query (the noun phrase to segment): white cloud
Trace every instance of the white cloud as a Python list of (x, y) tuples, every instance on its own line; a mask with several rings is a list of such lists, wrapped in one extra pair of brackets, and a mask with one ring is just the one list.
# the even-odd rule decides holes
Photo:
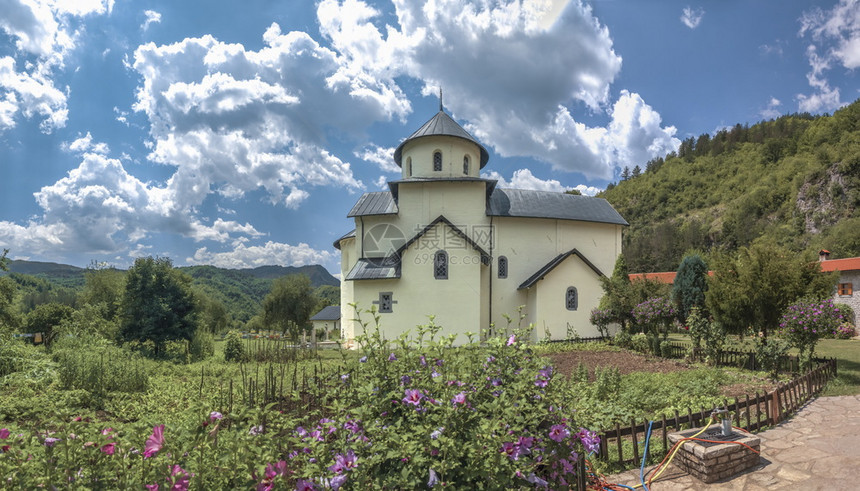
[(381, 147), (375, 144), (371, 144), (358, 151), (354, 152), (354, 155), (362, 160), (376, 164), (380, 169), (386, 172), (401, 174), (401, 169), (394, 161), (393, 155), (395, 150), (395, 147)]
[(574, 189), (578, 190), (584, 195), (589, 196), (593, 196), (604, 190), (597, 187), (592, 186), (588, 186), (581, 184), (574, 186)]
[(141, 27), (144, 31), (148, 29), (151, 24), (156, 23), (161, 23), (161, 15), (159, 12), (152, 10), (144, 10), (145, 20)]
[(482, 174), (483, 177), (497, 180), (499, 187), (518, 189), (536, 190), (547, 191), (562, 192), (566, 189), (558, 180), (543, 180), (533, 175), (529, 169), (515, 170), (509, 182), (500, 173), (493, 171)]
[(688, 6), (683, 9), (682, 14), (680, 18), (681, 22), (689, 28), (693, 29), (697, 28), (700, 24), (702, 20), (705, 13), (702, 8), (692, 8)]
[(87, 134), (69, 143), (70, 142), (63, 143), (61, 146), (64, 150), (73, 152), (82, 153), (90, 152), (102, 155), (106, 155), (110, 152), (109, 147), (106, 143), (100, 142), (94, 143), (91, 133), (87, 131)]
[(75, 46), (74, 32), (69, 22), (72, 18), (109, 12), (113, 4), (113, 0), (0, 0), (0, 29), (15, 41), (15, 51), (12, 55), (0, 58), (0, 131), (14, 127), (16, 123), (16, 116), (20, 114), (27, 118), (42, 117), (41, 130), (48, 133), (65, 125), (68, 118), (67, 91), (56, 87), (53, 79), (55, 70), (63, 67), (66, 56)]
[(801, 26), (799, 34), (802, 38), (809, 34), (813, 42), (806, 50), (811, 70), (806, 76), (813, 91), (812, 95), (801, 94), (797, 96), (800, 110), (813, 112), (834, 110), (846, 104), (841, 101), (839, 88), (831, 86), (825, 74), (836, 63), (849, 70), (860, 68), (860, 3), (855, 0), (842, 0), (829, 11), (816, 8), (804, 13), (800, 20)]
[[(394, 0), (398, 26), (386, 26), (384, 36), (373, 23), (376, 11), (359, 0), (323, 0), (319, 5), (320, 30), (342, 57), (343, 63), (338, 73), (362, 79), (365, 75), (387, 82), (404, 75), (422, 80), (425, 95), (436, 95), (439, 85), (445, 89), (446, 104), (458, 118), (468, 121), (466, 128), (502, 156), (531, 156), (552, 164), (556, 169), (578, 171), (593, 177), (611, 178), (614, 168), (643, 163), (658, 154), (653, 151), (676, 148), (679, 143), (674, 137), (674, 128), (653, 127), (652, 120), (617, 120), (609, 127), (589, 127), (575, 120), (571, 107), (582, 106), (592, 111), (626, 116), (614, 108), (634, 99), (643, 111), (660, 118), (638, 95), (626, 93), (610, 107), (609, 88), (621, 68), (621, 59), (613, 50), (610, 35), (581, 1), (574, 0), (561, 7), (559, 2), (463, 2), (459, 0), (439, 0), (428, 4)], [(638, 162), (619, 161), (618, 157), (648, 155)], [(638, 136), (634, 140), (622, 138), (619, 128)], [(641, 148), (619, 148), (617, 144), (638, 144)], [(644, 121), (648, 127), (635, 127)]]
[(780, 100), (775, 98), (776, 97), (772, 97), (768, 103), (766, 108), (760, 111), (761, 117), (765, 119), (773, 119), (779, 117), (781, 113), (779, 108), (782, 104)]
[(299, 266), (313, 264), (323, 264), (332, 265), (336, 258), (332, 252), (317, 250), (302, 242), (295, 246), (288, 244), (269, 241), (261, 246), (248, 246), (243, 243), (236, 244), (232, 251), (222, 252), (213, 252), (204, 247), (198, 249), (192, 257), (186, 258), (187, 264), (210, 264), (218, 267), (235, 269), (246, 268), (251, 268), (268, 265), (276, 265)]

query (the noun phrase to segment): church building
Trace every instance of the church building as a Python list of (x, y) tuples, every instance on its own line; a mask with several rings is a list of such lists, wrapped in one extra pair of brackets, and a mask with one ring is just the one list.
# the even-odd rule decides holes
[[(347, 215), (355, 220), (355, 229), (339, 238), (333, 245), (341, 251), (341, 311), (342, 333), (346, 346), (353, 347), (362, 329), (351, 303), (363, 310), (375, 307), (381, 317), (380, 329), (389, 340), (408, 330), (415, 334), (417, 325), (427, 324), (432, 314), (443, 335), (457, 333), (457, 344), (467, 343), (466, 332), (485, 335), (492, 325), (497, 334), (504, 334), (510, 316), (514, 329), (523, 314), (522, 325), (534, 324), (531, 341), (564, 339), (575, 334), (584, 337), (599, 335), (588, 319), (603, 294), (599, 277), (611, 274), (621, 248), (622, 228), (629, 224), (605, 199), (554, 192), (498, 188), (497, 181), (479, 176), (489, 159), (489, 152), (439, 106), (441, 110), (397, 147), (393, 160), (403, 171), (400, 179), (388, 182), (388, 191), (364, 193)], [(371, 315), (364, 314), (361, 319), (372, 322)]]

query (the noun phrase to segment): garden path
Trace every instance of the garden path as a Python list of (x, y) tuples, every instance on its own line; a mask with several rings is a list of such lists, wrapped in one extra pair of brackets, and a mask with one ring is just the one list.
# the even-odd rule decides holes
[[(673, 465), (649, 488), (655, 491), (668, 491), (698, 489), (744, 490), (748, 491), (782, 489), (823, 490), (860, 490), (860, 395), (831, 397), (818, 397), (809, 402), (791, 418), (770, 429), (757, 434), (761, 439), (761, 460), (759, 465), (731, 478), (710, 484), (705, 484)], [(607, 482), (632, 486), (639, 483), (639, 469), (607, 477)]]

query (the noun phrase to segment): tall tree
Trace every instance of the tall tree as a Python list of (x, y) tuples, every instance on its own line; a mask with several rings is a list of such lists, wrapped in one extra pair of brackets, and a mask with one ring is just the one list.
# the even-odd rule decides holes
[(120, 335), (124, 340), (150, 341), (154, 343), (156, 356), (160, 353), (165, 342), (173, 340), (191, 340), (197, 326), (195, 305), (190, 276), (174, 269), (170, 258), (159, 258), (148, 257), (136, 259), (134, 265), (128, 270), (121, 308), (121, 322)]
[[(15, 299), (17, 292), (17, 286), (15, 282), (6, 275), (0, 278), (0, 332), (17, 328), (18, 324), (18, 319)], [(0, 271), (8, 271), (7, 260), (8, 249), (4, 249), (0, 257)]]
[(629, 273), (624, 255), (620, 254), (617, 258), (611, 278), (602, 277), (601, 281), (604, 292), (600, 302), (600, 308), (604, 310), (608, 310), (613, 321), (618, 322), (625, 331), (632, 318), (632, 309), (635, 304), (634, 296), (629, 277)]
[(707, 280), (708, 269), (706, 263), (699, 253), (692, 253), (684, 257), (677, 271), (672, 292), (672, 296), (682, 320), (686, 321), (690, 311), (693, 307), (698, 307), (701, 311), (705, 306), (705, 293), (708, 289)]
[(114, 320), (119, 312), (125, 286), (125, 272), (93, 262), (84, 273), (85, 283), (79, 298), (82, 303), (95, 306), (102, 304), (106, 320)]
[(749, 247), (743, 247), (734, 254), (720, 253), (714, 255), (713, 262), (714, 275), (708, 282), (709, 288), (706, 294), (706, 305), (715, 319), (723, 324), (728, 332), (743, 334), (750, 326), (767, 337), (768, 332), (778, 327), (780, 317), (789, 304), (802, 297), (807, 296), (820, 299), (829, 296), (833, 290), (836, 280), (836, 275), (820, 273), (820, 264), (812, 258), (793, 253), (783, 248), (764, 242), (758, 242)]
[(308, 328), (309, 320), (318, 304), (318, 299), (314, 293), (309, 276), (302, 274), (297, 274), (276, 279), (270, 292), (263, 301), (263, 324), (268, 329), (279, 330), (285, 334), (289, 332), (292, 338), (297, 341), (301, 332)]
[(35, 333), (42, 333), (44, 337), (45, 346), (50, 348), (56, 337), (56, 328), (66, 321), (72, 318), (74, 312), (73, 308), (67, 305), (56, 303), (49, 303), (36, 306), (34, 310), (27, 314), (25, 326), (28, 332)]

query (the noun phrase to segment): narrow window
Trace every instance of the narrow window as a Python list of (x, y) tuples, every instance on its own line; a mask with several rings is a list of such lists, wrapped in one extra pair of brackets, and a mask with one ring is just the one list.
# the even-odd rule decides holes
[(393, 299), (393, 292), (379, 292), (379, 300), (372, 303), (378, 304), (378, 313), (393, 313), (393, 304), (396, 303)]
[(838, 286), (838, 295), (843, 296), (853, 296), (853, 283), (840, 283)]
[(407, 177), (409, 178), (411, 177), (413, 173), (412, 166), (412, 161), (410, 156), (408, 159), (407, 157)]
[(435, 253), (434, 260), (434, 275), (435, 279), (448, 279), (448, 256), (446, 252), (440, 250)]
[(466, 155), (465, 157), (464, 155), (463, 167), (463, 171), (464, 175), (468, 175), (469, 173), (469, 164), (470, 164), (468, 155)]
[(436, 171), (441, 171), (442, 169), (442, 156), (441, 152), (436, 151), (438, 152), (434, 152), (433, 157), (433, 170)]
[(498, 272), (498, 278), (502, 279), (507, 278), (508, 274), (508, 259), (504, 256), (500, 256), (498, 259), (498, 266), (497, 264)]
[(574, 287), (569, 287), (566, 292), (566, 298), (565, 298), (567, 310), (575, 311), (578, 307), (578, 298), (577, 289)]

